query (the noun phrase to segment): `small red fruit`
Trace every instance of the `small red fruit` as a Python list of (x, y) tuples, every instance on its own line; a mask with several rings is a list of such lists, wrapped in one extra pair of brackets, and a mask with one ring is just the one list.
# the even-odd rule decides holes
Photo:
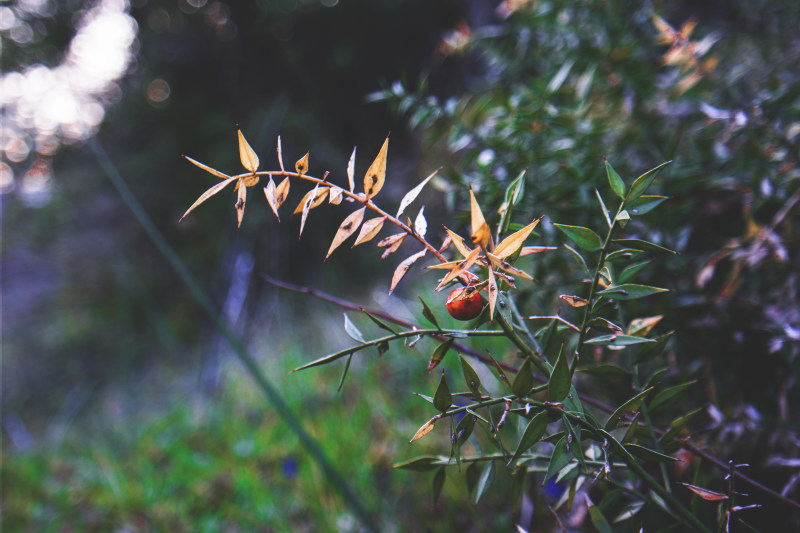
[(450, 292), (447, 301), (446, 306), (449, 313), (454, 319), (465, 321), (471, 320), (479, 316), (484, 306), (484, 301), (478, 290), (470, 287), (459, 287)]

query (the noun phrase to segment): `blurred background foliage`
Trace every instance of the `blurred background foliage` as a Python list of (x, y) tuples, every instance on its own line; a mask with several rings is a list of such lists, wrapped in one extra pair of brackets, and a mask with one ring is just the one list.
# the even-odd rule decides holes
[[(415, 293), (429, 294), (429, 274), (406, 279), (393, 300), (383, 297), (394, 263), (379, 262), (373, 249), (341, 250), (323, 265), (324, 252), (342, 213), (334, 206), (317, 209), (298, 242), (296, 216), (276, 223), (266, 206), (252, 198), (241, 230), (236, 231), (232, 196), (221, 194), (178, 225), (178, 217), (213, 181), (179, 157), (183, 153), (227, 172), (238, 172), (235, 127), (240, 126), (266, 166), (277, 166), (273, 149), (280, 133), (287, 164), (309, 151), (315, 176), (328, 169), (340, 184), (352, 145), (358, 145), (357, 172), (362, 172), (391, 130), (386, 205), (436, 168), (444, 168), (424, 198), (430, 229), (462, 217), (465, 184), (472, 185), (485, 208), (499, 205), (506, 185), (527, 167), (525, 215), (546, 215), (537, 244), (558, 245), (550, 221), (602, 228), (594, 188), (607, 195), (602, 160), (606, 156), (627, 182), (666, 159), (673, 161), (653, 188), (669, 200), (628, 230), (681, 253), (655, 261), (640, 280), (675, 290), (637, 316), (665, 314), (664, 331), (677, 330), (663, 379), (700, 380), (672, 414), (708, 407), (696, 424), (696, 440), (713, 446), (719, 456), (753, 464), (751, 475), (798, 499), (798, 391), (800, 338), (798, 210), (800, 139), (800, 16), (792, 0), (705, 2), (560, 1), (510, 2), (293, 0), (250, 2), (167, 0), (53, 2), (28, 0), (1, 5), (4, 88), (11, 73), (68, 63), (67, 47), (92, 9), (117, 10), (136, 24), (123, 71), (96, 98), (103, 112), (83, 130), (65, 128), (46, 139), (13, 114), (8, 90), (3, 101), (3, 522), (12, 528), (58, 530), (60, 522), (102, 530), (125, 524), (135, 529), (216, 530), (226, 525), (244, 531), (264, 523), (277, 530), (352, 529), (356, 522), (244, 379), (226, 371), (227, 349), (126, 209), (83, 143), (95, 135), (167, 238), (290, 399), (372, 508), (399, 529), (446, 530), (460, 523), (474, 530), (508, 529), (512, 521), (501, 492), (475, 509), (453, 479), (437, 507), (430, 502), (428, 478), (393, 472), (388, 465), (409, 455), (402, 443), (426, 416), (406, 391), (431, 392), (425, 347), (356, 367), (340, 397), (336, 371), (284, 376), (292, 367), (343, 343), (340, 309), (277, 292), (259, 278), (260, 271), (370, 305), (417, 308)], [(584, 276), (569, 253), (555, 252), (524, 263), (538, 281), (520, 300), (533, 315), (554, 313), (561, 293), (575, 294), (570, 281)], [(688, 19), (698, 22), (689, 35), (660, 42), (654, 12), (679, 32)]]

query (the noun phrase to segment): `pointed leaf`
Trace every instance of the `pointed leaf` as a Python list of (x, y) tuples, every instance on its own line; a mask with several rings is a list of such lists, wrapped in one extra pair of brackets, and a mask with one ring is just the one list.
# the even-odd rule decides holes
[(423, 249), (423, 250), (407, 258), (399, 264), (394, 273), (392, 279), (389, 292), (392, 292), (414, 263), (421, 258), (427, 253), (427, 249)]
[(446, 477), (446, 471), (445, 467), (440, 467), (437, 471), (434, 476), (432, 488), (433, 501), (435, 505), (438, 501), (443, 488)]
[(186, 217), (189, 213), (212, 196), (216, 194), (221, 190), (232, 182), (238, 179), (237, 177), (230, 177), (224, 181), (217, 184), (209, 189), (201, 195), (183, 215), (179, 221)]
[(434, 407), (442, 412), (446, 412), (452, 404), (452, 396), (446, 380), (444, 371), (442, 371), (441, 378), (434, 395)]
[(491, 459), (485, 465), (478, 483), (475, 499), (475, 503), (478, 503), (480, 500), (486, 493), (493, 483), (495, 475), (495, 462)]
[(578, 308), (586, 306), (588, 303), (588, 301), (580, 297), (572, 295), (560, 295), (559, 298), (564, 301), (570, 306), (574, 308)]
[(636, 344), (650, 343), (655, 342), (653, 339), (635, 336), (611, 334), (613, 335), (604, 335), (592, 338), (584, 342), (587, 344), (605, 346), (628, 346)]
[(361, 308), (361, 311), (365, 314), (379, 327), (396, 335), (396, 331), (390, 326), (380, 319), (364, 309), (365, 308)]
[(677, 254), (677, 252), (650, 242), (638, 239), (615, 239), (613, 243), (629, 248), (645, 251), (661, 252), (666, 253)]
[(591, 367), (578, 369), (578, 371), (589, 375), (600, 377), (609, 377), (613, 376), (620, 377), (628, 377), (632, 374), (630, 371), (618, 365), (609, 363), (605, 363)]
[(552, 371), (548, 384), (548, 400), (552, 402), (560, 402), (564, 400), (569, 392), (571, 386), (569, 365), (565, 352), (563, 342), (559, 353), (557, 361)]
[(424, 238), (427, 232), (427, 221), (424, 215), (424, 205), (420, 210), (414, 222), (414, 230), (419, 236)]
[(627, 204), (630, 212), (633, 215), (643, 215), (651, 211), (669, 197), (663, 196), (643, 195), (629, 204)]
[(591, 522), (600, 533), (613, 533), (611, 526), (598, 506), (592, 505), (587, 498), (586, 504), (590, 517)]
[[(299, 235), (301, 236), (303, 231), (306, 220), (312, 204), (315, 201), (319, 187), (317, 184), (312, 190), (307, 193), (304, 199), (301, 203), (302, 206), (301, 211), (301, 219), (300, 230)], [(297, 206), (300, 208), (300, 205)], [(294, 211), (297, 213), (297, 210)]]
[(649, 170), (637, 178), (632, 185), (625, 198), (625, 203), (629, 204), (635, 200), (647, 190), (663, 167), (672, 162), (668, 161)]
[(366, 342), (363, 335), (357, 327), (351, 321), (346, 313), (344, 313), (344, 326), (345, 330), (349, 336), (358, 342), (362, 343), (362, 344)]
[(377, 245), (378, 247), (387, 248), (384, 252), (381, 257), (381, 259), (385, 259), (388, 255), (395, 252), (400, 246), (408, 234), (404, 232), (387, 237), (380, 241)]
[(725, 494), (713, 491), (694, 485), (687, 483), (680, 482), (690, 490), (705, 500), (710, 501), (718, 501), (727, 500), (728, 496)]
[(472, 393), (474, 398), (478, 399), (480, 396), (481, 381), (477, 373), (461, 354), (459, 354), (461, 362), (462, 370), (466, 384), (469, 389)]
[(456, 265), (442, 280), (435, 289), (437, 291), (441, 290), (444, 286), (464, 273), (476, 263), (481, 249), (476, 247), (467, 257), (467, 258)]
[(348, 162), (347, 169), (347, 173), (349, 188), (349, 190), (352, 194), (354, 191), (354, 169), (356, 153), (356, 147), (354, 147), (352, 154)]
[(617, 279), (618, 283), (625, 283), (630, 281), (646, 268), (650, 261), (645, 261), (638, 263), (634, 264), (627, 267), (620, 273)]
[(439, 460), (439, 457), (435, 456), (420, 456), (401, 463), (394, 464), (392, 469), (401, 469), (413, 471), (429, 471), (437, 468), (435, 462)]
[(435, 423), (439, 415), (432, 418), (421, 427), (419, 429), (408, 443), (412, 443), (417, 440), (423, 437), (429, 433), (434, 429)]
[(489, 304), (489, 320), (492, 321), (495, 309), (497, 302), (499, 292), (493, 269), (489, 267), (488, 272), (488, 280), (489, 282), (487, 288)]
[(429, 372), (439, 365), (450, 349), (454, 343), (455, 339), (452, 337), (450, 337), (435, 348), (433, 353), (429, 362), (428, 369)]
[(281, 139), (280, 134), (277, 138), (277, 145), (276, 149), (279, 166), (282, 172), (285, 171), (284, 162), (283, 164), (282, 150)]
[(692, 381), (686, 382), (663, 390), (658, 393), (649, 404), (650, 410), (653, 411), (667, 406), (674, 402), (679, 394), (696, 383), (696, 379)]
[(453, 244), (456, 248), (459, 253), (465, 258), (471, 254), (472, 250), (465, 245), (463, 238), (446, 227), (444, 227), (451, 239)]
[(413, 202), (427, 183), (436, 175), (441, 168), (440, 167), (407, 193), (406, 194), (401, 201), (398, 211), (395, 218), (399, 219), (400, 215), (404, 212), (405, 208)]
[(663, 319), (663, 315), (659, 315), (655, 316), (643, 318), (638, 318), (631, 321), (628, 330), (628, 335), (635, 336), (644, 336), (648, 334), (656, 324)]
[(380, 231), (387, 217), (385, 216), (373, 218), (364, 222), (353, 246), (354, 247), (365, 242), (367, 242), (374, 238)]
[(595, 232), (588, 228), (554, 223), (553, 225), (557, 228), (574, 242), (581, 248), (587, 251), (591, 252), (600, 250), (604, 246), (600, 238)]
[(343, 189), (337, 186), (332, 185), (328, 197), (329, 203), (333, 205), (340, 205), (343, 199)]
[(276, 187), (274, 181), (270, 175), (269, 181), (267, 186), (263, 189), (268, 203), (273, 212), (278, 220), (280, 221), (278, 210), (278, 204), (276, 198)]
[(332, 252), (358, 229), (363, 219), (366, 210), (366, 206), (351, 213), (341, 224), (335, 236), (326, 255), (326, 259), (330, 256)]
[(612, 226), (611, 220), (610, 219), (608, 210), (602, 198), (599, 191), (595, 188), (595, 193), (601, 208), (602, 213), (606, 221), (609, 228)]
[(546, 431), (549, 421), (548, 415), (547, 411), (541, 411), (529, 421), (523, 434), (520, 440), (511, 462), (518, 460), (520, 456), (540, 440)]
[(200, 168), (210, 173), (215, 176), (219, 177), (221, 179), (229, 179), (232, 177), (227, 175), (193, 159), (189, 157), (184, 155), (183, 157), (190, 162)]
[(329, 191), (329, 187), (325, 186), (320, 186), (317, 184), (314, 188), (306, 193), (301, 201), (294, 210), (292, 215), (301, 213), (305, 210), (307, 205), (309, 210), (319, 206), (323, 203), (325, 198)]
[(609, 417), (604, 426), (605, 431), (611, 431), (615, 429), (621, 417), (625, 412), (638, 410), (646, 397), (653, 389), (653, 386), (639, 393), (627, 401), (615, 410), (613, 414)]
[(471, 235), (473, 244), (477, 244), (486, 247), (491, 237), (491, 231), (478, 204), (473, 192), (470, 187), (471, 219)]
[(531, 224), (507, 237), (497, 245), (493, 252), (494, 255), (502, 259), (507, 258), (521, 248), (524, 242), (540, 221), (541, 217), (537, 218)]
[(295, 169), (298, 174), (302, 176), (308, 171), (309, 165), (309, 155), (308, 151), (306, 154), (295, 163)]
[(606, 159), (605, 164), (608, 180), (612, 190), (616, 196), (617, 196), (621, 199), (625, 198), (625, 185), (623, 181), (616, 171)]
[(434, 326), (438, 329), (442, 329), (441, 328), (435, 315), (425, 301), (424, 301), (420, 295), (419, 298), (423, 306), (422, 312), (424, 317)]
[(386, 163), (389, 137), (387, 136), (378, 154), (366, 173), (364, 180), (364, 191), (368, 200), (376, 195), (381, 189), (385, 181)]
[(505, 233), (508, 229), (514, 206), (518, 204), (524, 194), (526, 168), (507, 186), (505, 193), (505, 200), (499, 211), (501, 218), (499, 226), (499, 233)]
[(642, 298), (644, 297), (669, 291), (669, 289), (635, 284), (620, 284), (598, 292), (598, 294), (613, 300), (629, 300)]
[(254, 173), (258, 170), (259, 164), (259, 160), (256, 154), (244, 137), (241, 130), (237, 130), (238, 136), (240, 161), (241, 161), (243, 167), (249, 171)]
[(669, 456), (640, 445), (631, 443), (632, 444), (626, 444), (625, 447), (629, 453), (641, 461), (650, 462), (675, 462), (679, 460), (674, 457)]
[(545, 477), (542, 483), (543, 485), (551, 478), (561, 471), (572, 459), (572, 455), (566, 450), (567, 446), (567, 436), (563, 435), (556, 444), (551, 457)]
[(352, 352), (348, 357), (337, 389), (337, 392), (341, 392), (344, 383), (349, 370), (353, 355)]
[(511, 386), (512, 391), (517, 397), (521, 398), (527, 395), (531, 390), (534, 384), (530, 359), (526, 359), (515, 376)]
[(544, 252), (549, 251), (557, 250), (559, 248), (555, 246), (524, 246), (521, 251), (520, 256), (525, 256)]
[(238, 224), (237, 227), (240, 227), (243, 217), (245, 207), (246, 199), (246, 191), (247, 187), (242, 184), (240, 179), (240, 187), (239, 187), (237, 200), (235, 204), (235, 208), (237, 212), (237, 220)]

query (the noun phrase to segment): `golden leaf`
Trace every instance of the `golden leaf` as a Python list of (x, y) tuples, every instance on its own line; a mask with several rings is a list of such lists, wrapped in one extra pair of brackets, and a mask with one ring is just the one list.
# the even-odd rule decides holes
[(417, 440), (423, 437), (429, 433), (434, 429), (435, 423), (438, 417), (439, 416), (435, 416), (427, 422), (417, 431), (413, 437), (409, 442), (412, 443)]
[(328, 199), (330, 204), (337, 205), (341, 204), (343, 197), (343, 189), (337, 186), (333, 185), (331, 188)]
[(574, 308), (578, 308), (586, 306), (589, 302), (583, 298), (576, 296), (563, 294), (558, 297), (564, 301), (570, 306)]
[(558, 247), (550, 246), (526, 246), (521, 250), (520, 256), (525, 256), (534, 254), (558, 249)]
[(278, 209), (278, 205), (276, 201), (276, 187), (273, 180), (270, 175), (269, 181), (267, 186), (263, 188), (267, 202), (273, 211), (277, 218), (279, 222), (280, 220)]
[(304, 156), (295, 163), (295, 169), (298, 174), (302, 176), (308, 171), (309, 152), (307, 152)]
[(354, 147), (352, 154), (348, 162), (347, 169), (347, 174), (350, 192), (353, 193), (354, 191), (354, 170), (356, 151), (356, 147)]
[(408, 234), (404, 232), (389, 236), (380, 241), (377, 245), (379, 247), (383, 247), (387, 248), (382, 255), (380, 259), (385, 259), (389, 255), (397, 250), (400, 246)]
[(281, 140), (280, 136), (278, 136), (277, 141), (277, 154), (279, 166), (282, 172), (285, 171), (284, 165), (282, 157), (282, 149)]
[[(309, 209), (312, 209), (320, 205), (324, 200), (326, 195), (329, 191), (329, 187), (316, 185), (311, 191), (307, 192), (292, 214), (302, 213), (305, 208), (307, 202), (309, 202)], [(313, 196), (313, 200), (310, 200)]]
[(186, 217), (190, 212), (209, 198), (217, 193), (233, 181), (239, 179), (236, 177), (229, 177), (224, 181), (217, 184), (209, 189), (200, 196), (184, 214), (179, 221)]
[(491, 239), (491, 231), (484, 217), (471, 188), (470, 189), (471, 215), (471, 231), (473, 244), (479, 244), (485, 248)]
[(502, 260), (498, 257), (493, 254), (487, 252), (487, 256), (490, 262), (495, 268), (507, 273), (513, 276), (519, 276), (529, 280), (533, 282), (533, 277), (521, 270), (514, 267), (510, 264)]
[(340, 226), (336, 233), (329, 249), (326, 255), (326, 259), (330, 256), (332, 252), (357, 230), (363, 220), (366, 209), (366, 205), (347, 216)]
[(237, 213), (238, 225), (236, 226), (240, 228), (243, 217), (245, 207), (246, 195), (247, 186), (240, 186), (238, 193), (238, 197), (235, 206)]
[(370, 166), (364, 178), (364, 190), (367, 200), (375, 196), (381, 189), (385, 181), (386, 163), (389, 136), (386, 140), (372, 164)]
[(518, 250), (533, 230), (538, 224), (542, 217), (540, 217), (524, 228), (507, 237), (501, 242), (498, 244), (493, 253), (499, 258), (504, 259)]
[(375, 237), (380, 232), (387, 216), (373, 218), (367, 221), (363, 224), (360, 232), (353, 246), (354, 247), (365, 242), (367, 242)]
[(249, 187), (254, 186), (259, 182), (260, 177), (256, 175), (247, 175), (243, 177), (240, 177), (240, 181), (236, 184), (235, 190), (238, 190), (240, 186), (243, 182), (245, 187)]
[(628, 330), (628, 335), (642, 337), (646, 336), (652, 329), (655, 325), (663, 319), (663, 315), (654, 316), (645, 318), (638, 318), (631, 321)]
[(217, 170), (212, 168), (189, 157), (184, 155), (183, 157), (193, 164), (206, 171), (222, 179), (230, 179), (231, 177)]
[(251, 172), (255, 173), (259, 166), (259, 160), (257, 156), (242, 134), (241, 130), (237, 130), (238, 134), (240, 159), (244, 168)]
[(290, 188), (290, 178), (286, 177), (276, 188), (275, 194), (275, 199), (277, 207), (280, 207), (285, 201), (288, 195)]
[(458, 266), (463, 260), (455, 260), (457, 261), (452, 261), (426, 266), (425, 269), (437, 269), (450, 270), (453, 268)]
[(688, 40), (691, 34), (695, 28), (697, 24), (697, 19), (691, 18), (685, 22), (680, 28), (679, 33), (680, 38), (684, 40)]
[(395, 218), (399, 218), (402, 213), (404, 212), (405, 208), (413, 202), (427, 183), (436, 175), (441, 168), (439, 168), (421, 182), (407, 193), (406, 194), (401, 201), (399, 209)]
[(435, 289), (437, 291), (441, 290), (445, 285), (468, 270), (477, 261), (480, 251), (480, 249), (476, 247), (470, 254), (446, 275)]
[(414, 263), (425, 255), (428, 249), (424, 249), (419, 252), (407, 258), (399, 264), (394, 273), (392, 279), (389, 292), (391, 294), (397, 285), (405, 275)]
[(488, 288), (487, 286), (489, 304), (490, 314), (490, 321), (493, 320), (493, 316), (499, 292), (493, 269), (489, 267), (488, 272)]
[(452, 241), (457, 250), (465, 258), (473, 251), (464, 244), (464, 239), (460, 236), (449, 229), (445, 225), (445, 229)]

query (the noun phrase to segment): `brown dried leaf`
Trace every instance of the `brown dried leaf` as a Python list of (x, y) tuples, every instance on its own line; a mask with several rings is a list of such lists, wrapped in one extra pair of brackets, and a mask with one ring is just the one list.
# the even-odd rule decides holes
[(399, 282), (405, 275), (414, 263), (425, 255), (428, 249), (423, 249), (423, 250), (407, 258), (399, 264), (394, 273), (392, 279), (389, 292), (391, 294)]
[(499, 292), (493, 269), (489, 268), (488, 271), (488, 288), (487, 286), (489, 304), (490, 314), (490, 321), (493, 320), (493, 316)]
[(308, 171), (309, 157), (308, 151), (304, 156), (295, 163), (295, 169), (298, 174), (302, 176)]
[(236, 226), (240, 228), (243, 217), (245, 207), (246, 197), (246, 186), (240, 186), (238, 193), (238, 197), (235, 206), (237, 213), (238, 225)]
[[(326, 196), (329, 191), (329, 187), (317, 185), (305, 195), (292, 214), (302, 213), (305, 208), (306, 203), (310, 201), (309, 209), (313, 209), (323, 203)], [(313, 200), (310, 200), (313, 196)]]
[(435, 416), (427, 422), (417, 431), (413, 437), (409, 442), (412, 443), (417, 440), (423, 437), (429, 433), (434, 429), (435, 423), (438, 417), (439, 416)]
[(326, 259), (330, 256), (332, 252), (357, 230), (363, 220), (366, 209), (366, 207), (362, 207), (362, 208), (351, 213), (342, 223), (337, 231), (337, 232), (326, 255)]
[(279, 207), (284, 203), (288, 195), (290, 188), (290, 178), (286, 177), (276, 188), (276, 194), (275, 198), (276, 204)]
[(438, 251), (440, 254), (447, 250), (452, 243), (452, 239), (448, 234), (443, 241)]
[(343, 197), (343, 189), (337, 186), (333, 185), (332, 184), (328, 199), (330, 204), (334, 205), (338, 205), (342, 203)]
[(217, 184), (209, 189), (200, 196), (184, 214), (179, 221), (186, 217), (190, 212), (209, 198), (217, 193), (233, 181), (239, 179), (236, 177), (229, 177), (224, 181)]
[(647, 335), (657, 323), (663, 319), (663, 315), (654, 316), (645, 318), (638, 318), (631, 321), (628, 330), (628, 335), (643, 337)]
[[(685, 486), (690, 490), (705, 500), (710, 501), (716, 501), (727, 500), (729, 497), (725, 494), (716, 492), (694, 485), (687, 483), (680, 483)], [(422, 428), (419, 430), (422, 431)], [(415, 435), (415, 439), (417, 438)]]
[(374, 197), (381, 189), (385, 181), (386, 163), (389, 136), (388, 135), (378, 154), (366, 173), (364, 180), (364, 189), (367, 199)]
[(278, 209), (278, 205), (276, 201), (276, 187), (273, 180), (270, 175), (269, 181), (267, 186), (263, 188), (267, 201), (277, 218), (279, 222), (280, 220)]
[(452, 241), (457, 250), (465, 258), (473, 251), (466, 246), (463, 238), (445, 226), (445, 229)]
[(193, 164), (202, 169), (222, 179), (230, 179), (231, 177), (217, 170), (212, 168), (189, 157), (184, 155), (183, 157)]
[[(518, 276), (531, 281), (535, 279), (524, 271), (517, 268), (508, 263), (497, 258), (498, 262), (495, 267), (513, 276)], [(487, 252), (487, 256), (493, 260), (497, 257)]]
[(367, 242), (374, 238), (380, 231), (387, 217), (383, 216), (384, 217), (378, 217), (368, 220), (362, 225), (361, 230), (353, 246), (354, 247), (365, 242)]
[(259, 160), (256, 154), (244, 137), (241, 130), (237, 130), (238, 134), (239, 148), (240, 160), (244, 168), (249, 171), (255, 173), (259, 166)]
[(387, 237), (380, 241), (377, 245), (379, 247), (383, 247), (388, 248), (382, 253), (381, 259), (385, 259), (389, 255), (397, 250), (400, 246), (408, 234), (404, 232)]
[(589, 302), (583, 298), (573, 295), (568, 295), (564, 294), (559, 296), (560, 299), (564, 301), (569, 305), (574, 308), (578, 308), (586, 306)]
[(408, 192), (403, 198), (400, 203), (399, 209), (395, 218), (399, 218), (402, 213), (404, 212), (405, 208), (413, 202), (427, 183), (437, 174), (440, 169), (437, 169), (420, 183)]
[(284, 165), (282, 157), (282, 149), (281, 140), (280, 136), (278, 136), (277, 141), (277, 154), (279, 165), (280, 168), (282, 172), (285, 171)]
[(414, 221), (414, 230), (417, 235), (424, 238), (427, 232), (427, 221), (424, 215), (424, 207), (423, 205)]
[(445, 285), (467, 271), (477, 260), (480, 252), (480, 249), (476, 247), (470, 254), (446, 275), (435, 289), (437, 291), (441, 290)]
[(356, 147), (354, 147), (352, 154), (348, 162), (347, 168), (347, 172), (349, 189), (352, 194), (354, 191), (354, 170), (356, 151)]
[(533, 230), (538, 224), (542, 217), (540, 217), (524, 228), (507, 237), (501, 242), (497, 246), (494, 250), (493, 254), (502, 259), (508, 257), (518, 250)]
[(478, 204), (473, 192), (470, 187), (471, 219), (471, 232), (473, 244), (478, 244), (486, 248), (491, 238), (491, 231)]
[(557, 250), (559, 247), (549, 246), (524, 246), (520, 254), (520, 257), (530, 255), (547, 251)]

